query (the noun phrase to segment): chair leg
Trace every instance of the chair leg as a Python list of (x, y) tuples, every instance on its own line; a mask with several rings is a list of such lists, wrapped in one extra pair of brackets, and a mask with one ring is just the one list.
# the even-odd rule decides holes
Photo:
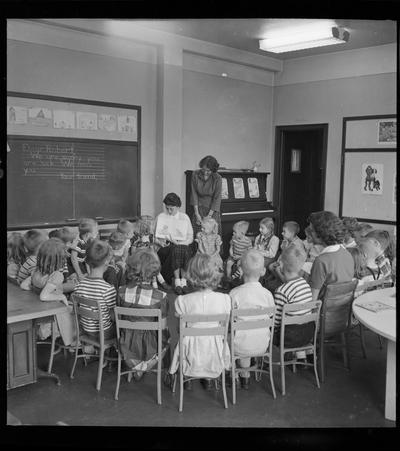
[(173, 377), (172, 389), (172, 393), (175, 393), (176, 389), (177, 377), (177, 373), (175, 373), (171, 376)]
[(53, 318), (53, 320), (51, 324), (51, 328), (52, 338), (51, 342), (50, 355), (48, 367), (48, 374), (50, 374), (52, 370), (53, 360), (54, 356), (55, 344), (56, 339), (55, 334), (55, 318)]
[(104, 354), (104, 349), (102, 348), (100, 348), (99, 353), (99, 363), (97, 376), (96, 389), (98, 391), (100, 391), (101, 387), (102, 375), (103, 370)]
[(232, 391), (232, 402), (234, 406), (236, 403), (236, 377), (235, 379), (236, 374), (235, 367), (235, 360), (233, 357), (231, 364), (231, 373)]
[(78, 345), (79, 340), (77, 339), (76, 343), (75, 352), (75, 356), (73, 365), (71, 370), (70, 377), (72, 380), (74, 376), (74, 373), (76, 365), (78, 358), (79, 343)]
[(183, 408), (183, 393), (184, 389), (183, 382), (183, 371), (181, 365), (180, 366), (180, 391), (179, 408), (179, 412), (182, 412)]
[[(225, 370), (223, 367), (222, 374), (222, 388), (223, 392), (224, 404), (225, 409), (229, 408), (228, 407), (226, 391), (225, 378)], [(235, 385), (234, 383), (233, 385)]]
[(158, 356), (157, 379), (157, 402), (160, 406), (162, 404), (161, 391), (161, 379), (162, 367), (161, 368), (162, 359), (160, 353)]
[[(256, 371), (255, 374), (255, 380), (260, 383), (262, 375), (261, 371)], [(262, 357), (260, 358), (256, 358), (257, 366), (261, 369), (262, 369), (263, 363), (263, 359)]]
[(364, 358), (367, 358), (365, 343), (364, 336), (364, 329), (362, 324), (360, 322), (359, 325), (359, 330), (361, 345), (362, 353)]
[(272, 355), (270, 355), (269, 358), (269, 367), (270, 379), (273, 396), (274, 399), (276, 399), (276, 394), (273, 377), (273, 370), (272, 359)]
[(344, 366), (346, 369), (350, 369), (349, 364), (348, 348), (347, 337), (345, 332), (343, 332), (340, 334), (342, 346), (342, 353)]
[(64, 358), (67, 358), (67, 351), (68, 353), (67, 348), (66, 349), (64, 346), (63, 351)]
[(118, 354), (118, 361), (117, 366), (118, 364), (117, 371), (117, 382), (114, 399), (117, 400), (118, 400), (119, 389), (120, 385), (121, 369), (121, 356), (119, 352)]
[(280, 356), (280, 361), (281, 379), (281, 385), (282, 395), (285, 395), (285, 369), (284, 360), (284, 356), (283, 351)]
[(320, 380), (322, 383), (325, 382), (325, 376), (326, 364), (325, 359), (326, 361), (325, 354), (325, 350), (323, 340), (320, 340), (319, 352), (319, 356), (318, 360), (319, 362), (320, 376)]
[(314, 361), (313, 364), (314, 370), (317, 386), (319, 388), (320, 388), (320, 384), (318, 375), (317, 366), (317, 354), (315, 349), (314, 347), (313, 353), (313, 357)]

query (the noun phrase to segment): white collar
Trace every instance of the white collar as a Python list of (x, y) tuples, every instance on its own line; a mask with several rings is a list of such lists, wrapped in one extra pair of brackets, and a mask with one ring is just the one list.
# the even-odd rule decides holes
[(331, 245), (324, 247), (320, 253), (320, 255), (324, 253), (329, 253), (336, 252), (344, 245), (340, 244), (335, 244), (337, 245)]

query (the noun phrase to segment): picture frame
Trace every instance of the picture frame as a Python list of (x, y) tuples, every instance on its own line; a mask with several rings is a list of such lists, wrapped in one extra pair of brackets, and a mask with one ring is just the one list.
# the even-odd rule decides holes
[(397, 118), (389, 118), (385, 119), (378, 120), (378, 134), (377, 141), (379, 145), (387, 145), (391, 146), (396, 145), (397, 141), (397, 136), (396, 138), (397, 130)]

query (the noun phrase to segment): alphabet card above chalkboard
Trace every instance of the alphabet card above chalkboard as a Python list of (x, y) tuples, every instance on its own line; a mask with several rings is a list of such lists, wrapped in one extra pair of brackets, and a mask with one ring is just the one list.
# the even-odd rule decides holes
[[(99, 115), (95, 111), (100, 105), (90, 104), (92, 111), (88, 111), (87, 105), (76, 105), (76, 109), (87, 110), (80, 115), (75, 111), (72, 119), (70, 105), (74, 102), (69, 98), (64, 107), (55, 108), (55, 103), (62, 104), (60, 100), (47, 100), (47, 106), (36, 112), (35, 120), (48, 121), (49, 117), (48, 106), (51, 113), (54, 126), (45, 125), (39, 126), (31, 124), (29, 130), (36, 127), (42, 131), (41, 135), (25, 133), (23, 119), (21, 111), (23, 100), (27, 101), (26, 108), (29, 112), (33, 103), (44, 105), (44, 99), (18, 97), (7, 100), (15, 107), (15, 120), (9, 116), (14, 112), (8, 108), (8, 132), (18, 130), (18, 134), (8, 133), (7, 143), (7, 223), (10, 228), (33, 226), (72, 224), (82, 217), (102, 218), (106, 222), (140, 215), (140, 152), (139, 141), (129, 141), (120, 137), (117, 130), (118, 105), (101, 103), (101, 112), (106, 110), (108, 104), (112, 113)], [(134, 109), (123, 117), (140, 118), (140, 107), (130, 107)], [(104, 127), (100, 135), (89, 135), (95, 132), (99, 125), (99, 119)], [(104, 132), (108, 128), (113, 139), (104, 139)], [(57, 111), (69, 111), (68, 114), (54, 113)], [(124, 106), (123, 112), (129, 111), (129, 106)], [(60, 126), (60, 136), (55, 135)], [(82, 137), (84, 133), (92, 139)]]

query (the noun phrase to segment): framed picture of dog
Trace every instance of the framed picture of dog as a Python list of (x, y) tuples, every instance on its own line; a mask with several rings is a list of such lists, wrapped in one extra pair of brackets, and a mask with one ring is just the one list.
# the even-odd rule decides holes
[(384, 169), (383, 164), (371, 163), (363, 163), (361, 169), (361, 190), (364, 195), (383, 195), (384, 179), (383, 180), (384, 173)]

